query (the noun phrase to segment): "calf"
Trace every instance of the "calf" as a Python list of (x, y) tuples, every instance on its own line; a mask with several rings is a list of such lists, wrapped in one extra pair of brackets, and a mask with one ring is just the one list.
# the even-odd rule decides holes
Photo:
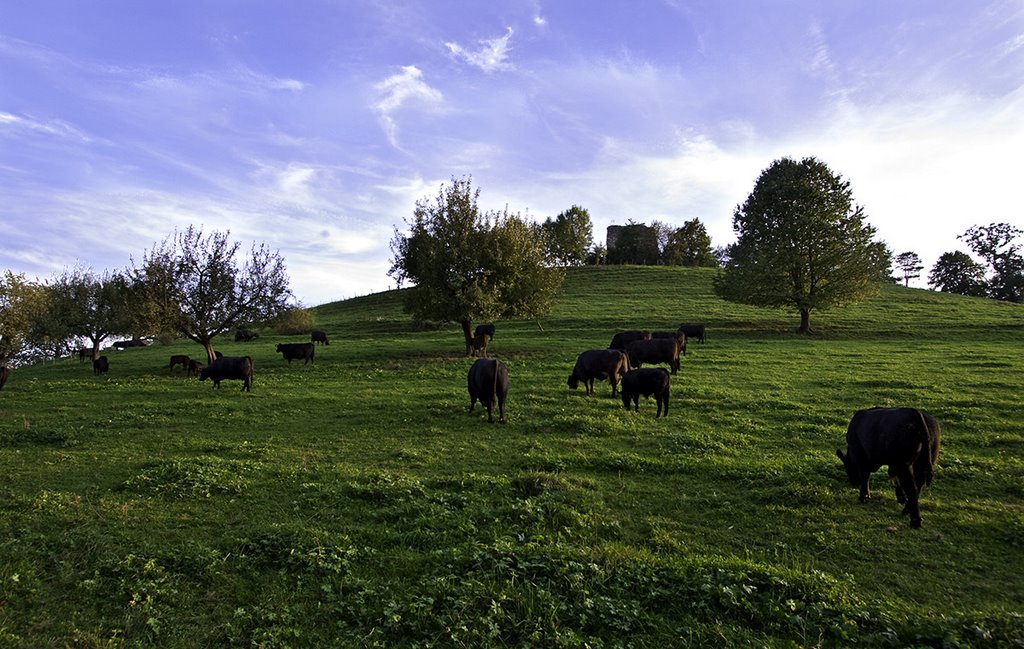
[(639, 409), (638, 406), (639, 396), (644, 394), (645, 398), (654, 395), (657, 405), (656, 419), (661, 416), (663, 407), (665, 416), (668, 414), (670, 393), (670, 376), (667, 370), (660, 368), (646, 368), (628, 371), (621, 381), (621, 396), (625, 408), (629, 411), (631, 400), (636, 413)]
[(628, 358), (624, 352), (616, 349), (605, 349), (603, 350), (590, 350), (580, 353), (566, 384), (571, 388), (575, 390), (580, 382), (584, 383), (586, 394), (594, 394), (594, 380), (607, 378), (612, 388), (612, 397), (617, 395), (620, 374), (624, 375), (629, 369)]
[(675, 340), (666, 338), (638, 340), (628, 344), (626, 350), (631, 367), (641, 368), (644, 363), (666, 363), (670, 366), (672, 374), (677, 374), (680, 362), (679, 357), (679, 348)]
[(214, 389), (218, 389), (221, 381), (226, 379), (243, 381), (242, 391), (251, 391), (253, 376), (253, 367), (252, 358), (248, 356), (242, 357), (229, 357), (225, 356), (214, 360), (209, 366), (200, 370), (199, 380), (204, 381), (208, 379), (212, 379)]
[(0, 389), (2, 389), (6, 383), (9, 377), (10, 371), (8, 367), (5, 365), (0, 367)]
[(190, 359), (188, 363), (186, 375), (187, 377), (199, 376), (200, 372), (204, 367), (204, 365), (194, 359)]
[(308, 343), (285, 343), (277, 345), (276, 351), (283, 354), (283, 358), (290, 364), (292, 360), (303, 359), (305, 364), (316, 361), (314, 360), (315, 352), (315, 345), (312, 342)]
[(177, 365), (181, 365), (183, 369), (187, 369), (191, 361), (190, 357), (187, 355), (171, 355), (169, 365), (169, 369), (173, 369)]
[(905, 505), (902, 513), (909, 514), (911, 528), (920, 528), (919, 496), (923, 487), (931, 484), (934, 474), (934, 467), (938, 460), (941, 432), (938, 422), (930, 415), (914, 408), (873, 408), (856, 411), (848, 426), (846, 455), (837, 449), (836, 454), (843, 462), (850, 484), (860, 488), (859, 500), (863, 503), (870, 498), (869, 483), (870, 475), (884, 465), (888, 465), (888, 474), (894, 485), (898, 502)]
[(109, 364), (107, 356), (103, 355), (93, 361), (93, 368), (94, 374), (102, 374), (108, 372), (109, 368)]
[(624, 351), (629, 343), (638, 340), (647, 340), (651, 338), (650, 332), (637, 330), (628, 330), (616, 333), (609, 345), (609, 349), (618, 349)]
[(474, 336), (471, 346), (471, 354), (476, 357), (485, 358), (487, 357), (487, 349), (491, 336), (485, 333), (479, 333)]
[(687, 342), (687, 335), (679, 330), (672, 332), (652, 332), (651, 339), (670, 339), (675, 341), (680, 355), (685, 356), (686, 354)]
[(326, 332), (321, 330), (313, 330), (311, 333), (311, 342), (320, 344), (329, 345), (329, 341)]
[(93, 351), (91, 347), (82, 347), (77, 350), (78, 358), (81, 363), (87, 359), (92, 359)]
[(473, 412), (477, 400), (486, 405), (489, 423), (493, 423), (493, 408), (496, 401), (499, 411), (499, 423), (505, 423), (504, 414), (504, 408), (509, 385), (509, 379), (507, 367), (498, 360), (482, 359), (477, 359), (471, 367), (468, 374), (468, 389), (471, 402), (469, 413)]
[(687, 339), (696, 340), (702, 344), (705, 342), (705, 324), (691, 324), (685, 323), (678, 326), (678, 331), (686, 335)]

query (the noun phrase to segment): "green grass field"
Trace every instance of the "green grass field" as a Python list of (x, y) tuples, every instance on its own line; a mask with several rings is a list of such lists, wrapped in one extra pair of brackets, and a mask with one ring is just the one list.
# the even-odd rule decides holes
[[(16, 369), (0, 396), (0, 647), (599, 647), (1024, 646), (1024, 306), (890, 286), (868, 302), (811, 316), (816, 336), (796, 336), (797, 315), (721, 302), (710, 289), (714, 271), (672, 268), (602, 267), (571, 271), (554, 311), (541, 322), (500, 322), (490, 352), (509, 366), (511, 381), (506, 425), (488, 424), (481, 408), (467, 415), (466, 358), (459, 328), (418, 329), (402, 311), (399, 291), (317, 307), (317, 325), (332, 337), (311, 366), (284, 362), (274, 344), (302, 340), (263, 332), (255, 342), (217, 344), (226, 355), (252, 355), (256, 370), (251, 394), (226, 381), (220, 391), (165, 367), (171, 354), (203, 355), (200, 346), (187, 342), (112, 352), (110, 374), (100, 377), (75, 359)], [(935, 482), (922, 497), (923, 529), (910, 530), (882, 471), (873, 480), (875, 498), (861, 506), (836, 457), (852, 413), (861, 407), (920, 406), (942, 423), (943, 445)], [(580, 350), (606, 347), (614, 332), (626, 328), (672, 329), (686, 321), (707, 323), (707, 344), (692, 344), (672, 385), (671, 414), (657, 421), (653, 399), (631, 414), (603, 383), (592, 396), (566, 388), (566, 379)]]

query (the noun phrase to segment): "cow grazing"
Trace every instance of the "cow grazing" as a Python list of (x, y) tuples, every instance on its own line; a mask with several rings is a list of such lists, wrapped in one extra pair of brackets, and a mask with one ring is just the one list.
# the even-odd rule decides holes
[(686, 356), (687, 340), (687, 335), (679, 330), (672, 332), (652, 332), (651, 339), (671, 339), (675, 341), (679, 350), (681, 356)]
[(495, 332), (495, 324), (478, 324), (474, 331), (474, 337), (482, 335), (486, 335), (493, 339)]
[(313, 330), (311, 333), (311, 342), (320, 344), (329, 345), (329, 341), (326, 332), (321, 330)]
[(248, 329), (240, 329), (236, 331), (234, 340), (237, 342), (249, 342), (259, 337), (258, 333)]
[(94, 374), (102, 374), (108, 372), (109, 368), (109, 362), (107, 356), (103, 355), (93, 361), (93, 368)]
[(664, 415), (667, 416), (669, 408), (670, 388), (670, 376), (667, 370), (660, 368), (645, 368), (628, 371), (621, 381), (621, 395), (624, 407), (629, 410), (632, 401), (634, 411), (639, 412), (638, 404), (640, 395), (647, 397), (654, 395), (657, 405), (656, 419), (661, 416), (664, 408)]
[(919, 496), (923, 487), (931, 484), (934, 474), (934, 467), (938, 460), (941, 434), (939, 424), (931, 415), (913, 408), (873, 408), (857, 411), (853, 416), (846, 431), (847, 451), (845, 455), (837, 448), (836, 454), (843, 462), (850, 484), (860, 488), (859, 500), (863, 503), (870, 498), (869, 485), (870, 475), (884, 465), (888, 465), (888, 474), (894, 485), (898, 502), (905, 505), (902, 513), (909, 514), (911, 528), (920, 528)]
[(672, 374), (677, 374), (680, 365), (679, 354), (679, 347), (675, 340), (666, 338), (638, 340), (628, 344), (626, 350), (631, 367), (641, 368), (644, 363), (650, 363), (654, 364), (667, 363), (670, 367)]
[(680, 324), (677, 330), (685, 334), (688, 339), (699, 341), (702, 345), (705, 341), (705, 324), (693, 324), (683, 323), (685, 324)]
[(580, 353), (566, 384), (575, 391), (581, 381), (585, 385), (586, 394), (593, 394), (595, 379), (603, 380), (607, 378), (612, 388), (612, 397), (617, 395), (620, 376), (625, 374), (629, 369), (628, 358), (624, 352), (616, 349), (605, 349), (601, 350), (590, 350)]
[(113, 348), (121, 350), (133, 347), (144, 347), (149, 345), (145, 340), (139, 339), (133, 339), (131, 340), (123, 340), (114, 342), (112, 346)]
[(6, 383), (9, 377), (10, 369), (6, 366), (0, 366), (0, 389), (2, 389)]
[(248, 356), (242, 357), (229, 357), (225, 356), (215, 360), (207, 367), (200, 369), (199, 381), (212, 380), (214, 389), (218, 389), (221, 380), (243, 380), (242, 391), (251, 391), (253, 376), (253, 367), (252, 358)]
[(487, 350), (491, 337), (491, 336), (485, 333), (480, 333), (474, 336), (471, 346), (471, 355), (476, 357), (485, 358), (487, 357)]
[(651, 336), (650, 332), (637, 330), (628, 330), (616, 333), (608, 347), (610, 349), (617, 349), (625, 351), (628, 343), (639, 340), (649, 340)]
[(170, 358), (169, 369), (173, 369), (177, 365), (181, 365), (183, 369), (187, 369), (191, 361), (190, 357), (187, 355), (179, 355), (171, 355)]
[(484, 359), (477, 359), (471, 367), (468, 374), (468, 389), (471, 402), (469, 413), (473, 412), (477, 400), (486, 406), (488, 415), (488, 422), (493, 424), (493, 409), (496, 401), (499, 412), (499, 423), (505, 423), (504, 412), (505, 403), (509, 385), (509, 379), (507, 367), (498, 360)]
[(277, 345), (276, 351), (283, 354), (283, 358), (290, 364), (292, 360), (304, 359), (304, 364), (315, 362), (314, 358), (315, 354), (315, 344), (311, 343), (283, 343)]
[(195, 376), (199, 376), (200, 372), (204, 367), (204, 365), (194, 359), (190, 359), (188, 363), (187, 368), (186, 376), (191, 377)]

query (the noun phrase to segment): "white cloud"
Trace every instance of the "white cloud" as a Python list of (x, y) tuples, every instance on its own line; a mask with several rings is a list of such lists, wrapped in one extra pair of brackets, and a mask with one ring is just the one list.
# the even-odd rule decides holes
[(375, 89), (379, 92), (379, 97), (373, 107), (379, 116), (383, 127), (391, 144), (397, 148), (398, 125), (393, 115), (407, 103), (419, 103), (431, 106), (440, 106), (443, 101), (443, 94), (423, 81), (423, 73), (417, 66), (402, 66), (402, 72), (391, 76), (375, 85)]
[[(45, 134), (60, 138), (68, 138), (84, 142), (90, 142), (91, 138), (81, 131), (63, 120), (38, 120), (28, 116), (20, 116), (0, 111), (0, 129), (6, 128)], [(0, 130), (1, 135), (4, 130)]]
[[(513, 29), (509, 27), (506, 34), (500, 37), (480, 41), (480, 47), (474, 51), (467, 50), (457, 43), (449, 42), (444, 43), (452, 54), (472, 65), (478, 67), (487, 73), (502, 70), (509, 70), (513, 68), (508, 58), (511, 47), (510, 41), (513, 34)], [(543, 19), (538, 17), (542, 22), (537, 24), (543, 24)]]

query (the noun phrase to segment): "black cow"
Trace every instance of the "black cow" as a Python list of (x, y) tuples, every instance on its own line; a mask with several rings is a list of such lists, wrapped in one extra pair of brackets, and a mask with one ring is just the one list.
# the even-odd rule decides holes
[(7, 366), (0, 366), (0, 389), (2, 389), (6, 383), (9, 377), (10, 371)]
[(326, 332), (322, 330), (313, 330), (311, 333), (311, 342), (320, 344), (329, 345), (329, 341)]
[(135, 338), (137, 339), (115, 341), (111, 347), (121, 350), (133, 347), (144, 347), (149, 345), (145, 340)]
[(651, 339), (671, 339), (675, 341), (679, 349), (679, 353), (683, 356), (686, 356), (687, 340), (687, 335), (683, 332), (678, 330), (673, 332), (652, 332)]
[(661, 416), (663, 407), (665, 416), (668, 415), (670, 394), (670, 376), (667, 370), (660, 368), (645, 368), (628, 371), (621, 381), (621, 395), (624, 407), (629, 410), (631, 401), (635, 411), (639, 411), (638, 403), (640, 394), (646, 397), (653, 395), (656, 399), (657, 407), (656, 419)]
[(568, 379), (567, 384), (571, 389), (577, 389), (579, 382), (583, 382), (587, 394), (593, 394), (595, 379), (607, 379), (612, 388), (612, 397), (617, 395), (620, 376), (625, 374), (629, 369), (628, 358), (624, 352), (616, 349), (604, 349), (602, 350), (588, 350), (579, 354), (574, 367)]
[(485, 333), (480, 333), (475, 335), (471, 344), (471, 355), (482, 358), (487, 358), (487, 350), (491, 337), (491, 336)]
[(628, 330), (616, 333), (608, 347), (610, 349), (618, 349), (624, 351), (629, 343), (638, 340), (649, 340), (651, 337), (650, 332), (637, 330)]
[(493, 339), (495, 332), (495, 324), (478, 324), (474, 331), (474, 337), (482, 335), (486, 335)]
[(870, 475), (884, 465), (888, 465), (888, 474), (894, 485), (898, 502), (905, 505), (902, 513), (909, 514), (911, 528), (920, 528), (919, 496), (923, 487), (931, 484), (939, 453), (941, 431), (938, 423), (931, 415), (913, 408), (873, 408), (856, 411), (849, 424), (846, 439), (848, 452), (844, 455), (838, 448), (836, 454), (843, 462), (850, 484), (860, 488), (859, 501), (864, 502), (870, 498), (869, 485)]
[(109, 364), (107, 356), (103, 355), (93, 361), (93, 368), (94, 374), (100, 374), (108, 372), (109, 368)]
[(677, 330), (683, 333), (691, 340), (696, 340), (702, 344), (705, 342), (705, 324), (691, 324), (685, 323), (680, 325)]
[(188, 355), (183, 355), (177, 354), (170, 357), (169, 369), (173, 369), (177, 365), (181, 365), (183, 369), (187, 369), (191, 360)]
[(229, 357), (225, 356), (214, 360), (208, 367), (200, 369), (199, 381), (212, 380), (214, 389), (218, 389), (221, 381), (226, 379), (243, 381), (242, 391), (251, 391), (253, 376), (253, 365), (252, 358), (248, 356), (242, 357)]
[(248, 342), (253, 340), (258, 337), (260, 337), (258, 333), (248, 329), (240, 329), (236, 331), (234, 340), (237, 342)]
[(680, 365), (679, 354), (679, 348), (675, 340), (666, 338), (638, 340), (628, 344), (626, 350), (631, 367), (641, 368), (644, 363), (666, 363), (670, 366), (672, 374), (677, 374)]
[(493, 423), (493, 408), (496, 401), (499, 411), (499, 423), (505, 423), (504, 414), (504, 408), (509, 385), (509, 379), (507, 367), (498, 360), (477, 359), (471, 367), (468, 374), (468, 389), (471, 402), (468, 412), (472, 413), (477, 400), (486, 405), (489, 423)]
[(277, 345), (276, 351), (283, 354), (283, 358), (287, 360), (290, 364), (292, 360), (304, 359), (304, 364), (315, 362), (314, 358), (315, 354), (315, 345), (311, 342), (309, 343), (285, 343)]

